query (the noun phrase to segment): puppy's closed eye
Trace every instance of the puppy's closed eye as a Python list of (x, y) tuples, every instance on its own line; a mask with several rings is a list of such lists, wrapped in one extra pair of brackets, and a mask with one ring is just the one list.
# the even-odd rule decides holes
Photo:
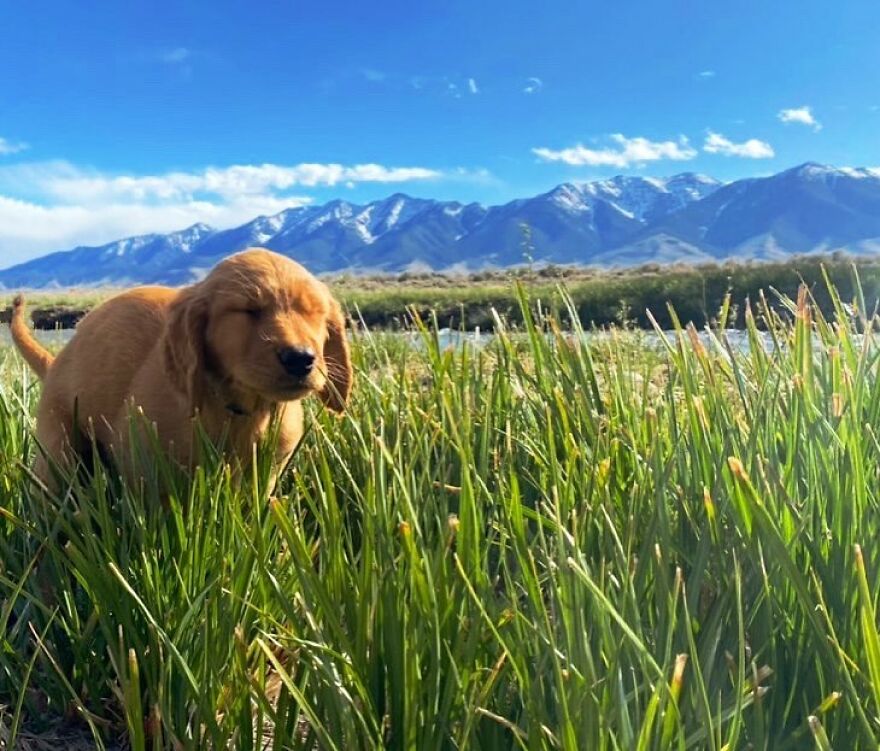
[(239, 305), (225, 310), (225, 315), (235, 315), (250, 318), (255, 320), (260, 319), (263, 315), (263, 308), (255, 305)]

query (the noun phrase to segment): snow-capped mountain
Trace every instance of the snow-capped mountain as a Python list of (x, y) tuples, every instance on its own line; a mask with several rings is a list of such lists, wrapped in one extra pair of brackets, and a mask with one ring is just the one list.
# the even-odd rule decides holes
[[(653, 220), (709, 195), (721, 186), (720, 182), (706, 176), (685, 173), (665, 180), (653, 178), (619, 176), (606, 180), (578, 184), (565, 183), (544, 194), (489, 209), (478, 227), (455, 243), (462, 259), (481, 259), (486, 263), (504, 266), (523, 262), (525, 253), (536, 260), (564, 263), (590, 263), (593, 256), (625, 243), (638, 234)], [(523, 226), (528, 226), (528, 239), (524, 235)]]
[(146, 279), (162, 278), (165, 269), (185, 258), (191, 258), (196, 248), (216, 232), (205, 224), (196, 224), (186, 229), (165, 235), (153, 234), (127, 238), (98, 247), (79, 247), (72, 250), (56, 252), (0, 272), (0, 283), (26, 287), (96, 285), (124, 285), (141, 283)]
[(723, 186), (709, 196), (661, 218), (646, 230), (646, 234), (665, 233), (699, 247), (714, 257), (743, 256), (763, 258), (788, 254), (847, 249), (854, 252), (880, 249), (880, 170), (839, 168), (808, 163), (766, 178), (742, 180)]
[(5, 288), (150, 283), (183, 284), (197, 279), (222, 258), (244, 248), (262, 245), (295, 258), (316, 272), (355, 271), (400, 271), (417, 266), (433, 268), (503, 266), (526, 261), (611, 265), (720, 259), (732, 257), (769, 258), (786, 254), (845, 249), (854, 252), (880, 251), (880, 170), (829, 167), (810, 163), (764, 178), (752, 178), (725, 184), (706, 176), (686, 172), (666, 179), (624, 176), (584, 183), (565, 183), (544, 194), (491, 207), (414, 198), (399, 193), (362, 206), (338, 199), (323, 205), (292, 208), (231, 229), (216, 230), (201, 224), (170, 234), (133, 237), (98, 247), (82, 247), (45, 256), (0, 272), (0, 285)]

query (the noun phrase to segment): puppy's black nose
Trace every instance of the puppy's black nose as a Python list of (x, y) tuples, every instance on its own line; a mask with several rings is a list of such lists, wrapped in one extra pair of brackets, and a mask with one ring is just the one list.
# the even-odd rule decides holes
[(302, 378), (308, 375), (313, 369), (315, 362), (315, 354), (310, 348), (304, 347), (284, 347), (279, 350), (278, 356), (281, 363), (289, 375), (296, 377)]

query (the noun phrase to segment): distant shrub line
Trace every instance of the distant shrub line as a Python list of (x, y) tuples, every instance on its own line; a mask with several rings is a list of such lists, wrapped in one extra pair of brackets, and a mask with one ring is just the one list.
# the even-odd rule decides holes
[(810, 287), (823, 314), (831, 314), (832, 306), (824, 279), (825, 273), (847, 303), (856, 297), (856, 279), (860, 279), (868, 315), (880, 304), (880, 258), (854, 258), (839, 255), (802, 257), (777, 263), (734, 263), (714, 265), (665, 267), (649, 266), (624, 271), (592, 273), (559, 268), (555, 278), (545, 269), (542, 273), (508, 274), (505, 280), (496, 276), (491, 282), (465, 283), (450, 288), (398, 286), (383, 290), (340, 290), (341, 296), (367, 327), (393, 329), (405, 326), (410, 308), (426, 319), (435, 314), (440, 327), (493, 329), (493, 308), (510, 323), (521, 323), (521, 310), (517, 303), (513, 280), (527, 287), (532, 300), (539, 300), (565, 320), (559, 284), (566, 286), (583, 327), (624, 323), (644, 328), (651, 328), (648, 310), (664, 329), (673, 325), (668, 306), (672, 306), (681, 322), (703, 326), (714, 321), (729, 293), (731, 304), (728, 326), (743, 328), (746, 300), (757, 301), (762, 291), (775, 308), (777, 293), (794, 298), (802, 281)]
[[(662, 266), (655, 264), (620, 270), (598, 270), (581, 267), (544, 266), (485, 271), (467, 275), (419, 273), (379, 276), (342, 275), (326, 279), (356, 318), (369, 328), (395, 330), (407, 327), (414, 313), (427, 320), (435, 316), (440, 327), (493, 330), (495, 310), (512, 325), (523, 323), (516, 295), (516, 282), (526, 287), (532, 299), (539, 300), (563, 319), (560, 284), (567, 289), (583, 327), (625, 323), (646, 329), (651, 326), (648, 309), (663, 328), (673, 324), (668, 308), (671, 304), (682, 322), (703, 326), (714, 321), (728, 293), (732, 304), (728, 326), (742, 328), (746, 300), (756, 301), (762, 291), (774, 305), (777, 292), (793, 298), (802, 280), (812, 289), (821, 312), (829, 314), (832, 308), (822, 274), (826, 274), (846, 302), (855, 299), (856, 277), (860, 279), (868, 315), (880, 304), (880, 257), (854, 257), (837, 253), (824, 256), (804, 256), (777, 262)], [(37, 327), (47, 329), (72, 327), (101, 296), (95, 292), (73, 292), (34, 293), (33, 317)], [(0, 309), (0, 323), (8, 320), (9, 309)]]

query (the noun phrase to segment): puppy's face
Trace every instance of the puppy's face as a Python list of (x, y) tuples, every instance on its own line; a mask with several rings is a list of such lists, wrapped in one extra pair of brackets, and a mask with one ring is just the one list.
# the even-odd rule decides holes
[(350, 388), (351, 372), (341, 310), (325, 286), (298, 264), (285, 257), (263, 250), (251, 250), (233, 256), (219, 264), (196, 288), (197, 293), (189, 304), (197, 308), (202, 324), (204, 369), (213, 377), (242, 391), (273, 402), (294, 400), (313, 392), (319, 394), (332, 409), (342, 410)]

